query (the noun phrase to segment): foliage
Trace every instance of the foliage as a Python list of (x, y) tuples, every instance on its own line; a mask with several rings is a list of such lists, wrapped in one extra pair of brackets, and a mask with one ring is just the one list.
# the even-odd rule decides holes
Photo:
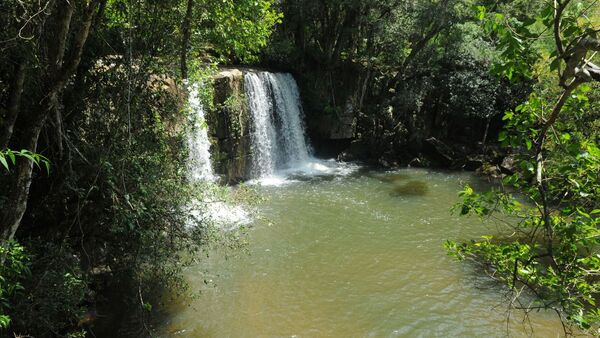
[[(517, 81), (537, 75), (539, 81), (529, 99), (504, 115), (506, 126), (499, 138), (503, 145), (514, 153), (515, 173), (504, 177), (502, 189), (477, 194), (468, 186), (461, 194), (463, 201), (456, 209), (462, 214), (471, 214), (498, 219), (515, 233), (512, 238), (486, 236), (481, 240), (458, 244), (449, 240), (447, 246), (451, 254), (459, 258), (472, 257), (489, 265), (495, 277), (505, 281), (515, 294), (511, 305), (528, 311), (534, 309), (553, 309), (564, 319), (584, 330), (597, 334), (600, 323), (600, 313), (596, 304), (600, 293), (600, 282), (597, 277), (600, 269), (600, 194), (600, 159), (598, 119), (598, 86), (594, 77), (593, 55), (587, 58), (588, 49), (579, 45), (584, 37), (594, 37), (589, 3), (583, 2), (557, 1), (542, 8), (537, 17), (514, 18), (495, 13), (487, 13), (484, 7), (479, 7), (479, 17), (486, 21), (485, 26), (498, 37), (498, 47), (502, 52), (500, 61), (491, 69), (495, 73)], [(534, 297), (535, 302), (527, 304), (519, 297), (528, 293)], [(589, 66), (589, 74), (577, 73)], [(550, 77), (556, 75), (559, 83), (550, 81)]]
[(0, 256), (3, 263), (0, 269), (0, 330), (8, 328), (11, 323), (11, 317), (6, 313), (10, 311), (10, 299), (20, 295), (24, 289), (21, 283), (25, 276), (29, 271), (29, 263), (30, 259), (23, 246), (16, 242), (13, 241), (0, 245)]
[(238, 0), (234, 1), (210, 0), (204, 5), (199, 24), (200, 28), (194, 41), (199, 38), (203, 41), (211, 41), (217, 54), (228, 59), (235, 57), (244, 62), (257, 61), (256, 53), (266, 46), (274, 25), (282, 22), (282, 14), (272, 8), (272, 1), (268, 0)]
[(30, 160), (39, 167), (40, 163), (44, 165), (48, 175), (50, 171), (50, 162), (47, 158), (42, 155), (23, 149), (19, 151), (15, 151), (10, 149), (5, 149), (7, 150), (0, 151), (0, 163), (6, 170), (10, 170), (9, 165), (9, 161), (15, 166), (17, 157), (22, 157), (26, 158)]
[[(0, 148), (0, 164), (7, 170), (0, 170), (0, 183), (5, 188), (0, 194), (0, 222), (3, 237), (16, 236), (31, 255), (30, 274), (23, 274), (20, 282), (24, 289), (15, 297), (7, 297), (12, 324), (5, 333), (41, 336), (82, 336), (99, 319), (93, 313), (110, 301), (120, 304), (116, 316), (129, 312), (142, 314), (141, 328), (145, 327), (155, 299), (151, 297), (171, 287), (182, 292), (186, 289), (181, 274), (183, 267), (198, 258), (195, 254), (222, 238), (215, 227), (201, 218), (189, 219), (191, 202), (201, 197), (210, 188), (188, 184), (185, 134), (188, 111), (184, 108), (183, 79), (177, 73), (178, 59), (189, 51), (192, 73), (188, 80), (198, 82), (203, 103), (212, 108), (211, 78), (218, 62), (230, 63), (249, 62), (267, 42), (274, 25), (282, 19), (269, 0), (156, 0), (0, 1), (0, 23), (4, 28), (0, 35)], [(52, 175), (40, 175), (30, 169), (31, 162), (48, 169), (52, 160)], [(184, 38), (187, 8), (191, 8), (189, 20), (189, 39)], [(112, 289), (121, 291), (117, 296), (111, 294)]]
[(12, 301), (13, 305), (10, 312), (14, 318), (12, 329), (16, 332), (37, 332), (39, 336), (60, 335), (65, 335), (71, 332), (86, 311), (83, 301), (89, 292), (85, 278), (80, 268), (78, 259), (68, 244), (57, 244), (38, 240), (27, 243), (30, 254), (30, 274), (38, 278), (27, 278), (23, 283), (23, 289), (18, 297), (13, 297)]
[[(472, 0), (410, 1), (387, 0), (383, 1), (309, 1), (287, 0), (280, 4), (286, 18), (274, 35), (273, 41), (264, 53), (267, 64), (294, 71), (302, 90), (309, 126), (318, 131), (324, 130), (320, 136), (327, 139), (328, 125), (348, 122), (339, 120), (351, 114), (356, 117), (356, 131), (346, 136), (364, 144), (373, 157), (366, 160), (378, 160), (382, 156), (388, 163), (408, 161), (424, 153), (424, 141), (432, 136), (453, 144), (461, 143), (477, 152), (477, 143), (486, 138), (488, 128), (491, 139), (496, 135), (503, 112), (512, 108), (526, 98), (530, 90), (529, 83), (517, 83), (496, 77), (488, 72), (488, 67), (500, 57), (485, 29), (472, 15)], [(460, 127), (461, 133), (449, 132)]]

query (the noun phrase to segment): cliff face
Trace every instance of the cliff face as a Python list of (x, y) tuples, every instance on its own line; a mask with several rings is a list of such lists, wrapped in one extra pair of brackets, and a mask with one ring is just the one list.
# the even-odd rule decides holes
[(214, 80), (214, 110), (207, 112), (207, 122), (209, 126), (209, 136), (211, 140), (211, 151), (214, 169), (216, 173), (224, 176), (226, 183), (236, 183), (249, 178), (250, 170), (251, 145), (249, 132), (250, 116), (244, 93), (244, 77), (242, 71), (235, 69), (227, 69), (218, 73)]
[[(317, 156), (334, 157), (344, 160), (360, 160), (388, 166), (408, 165), (421, 166), (459, 167), (472, 162), (471, 155), (479, 153), (478, 142), (486, 127), (485, 120), (456, 114), (446, 107), (447, 95), (430, 88), (404, 87), (397, 92), (391, 91), (383, 98), (369, 97), (368, 90), (372, 80), (368, 75), (361, 77), (355, 69), (343, 69), (338, 72), (320, 72), (316, 70), (296, 74), (302, 96), (308, 134)], [(251, 130), (252, 119), (245, 92), (244, 69), (223, 69), (214, 77), (214, 108), (206, 113), (214, 172), (224, 178), (223, 183), (234, 184), (251, 178), (252, 155)]]

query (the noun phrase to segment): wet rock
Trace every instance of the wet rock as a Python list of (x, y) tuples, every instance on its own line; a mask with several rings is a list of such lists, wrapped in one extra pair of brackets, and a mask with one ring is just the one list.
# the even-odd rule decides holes
[(334, 123), (330, 125), (329, 138), (333, 140), (345, 139), (349, 139), (354, 137), (356, 128), (356, 120), (355, 115), (354, 106), (350, 100), (348, 100), (342, 113), (336, 115)]
[(391, 166), (387, 160), (383, 158), (381, 158), (378, 160), (378, 164), (385, 168), (390, 168)]
[(426, 156), (432, 160), (436, 164), (440, 166), (446, 167), (450, 167), (454, 162), (455, 155), (451, 148), (441, 141), (434, 137), (432, 137), (425, 140), (424, 147), (424, 151), (426, 152)]
[(478, 169), (484, 164), (484, 160), (480, 157), (467, 157), (464, 164), (462, 166), (463, 169), (471, 171), (474, 171)]
[(217, 74), (214, 79), (214, 110), (207, 113), (207, 121), (210, 127), (209, 131), (212, 143), (211, 152), (213, 163), (216, 173), (223, 176), (226, 183), (236, 183), (249, 178), (250, 170), (250, 140), (249, 136), (250, 114), (246, 102), (244, 92), (244, 73), (238, 69), (224, 69)]
[(502, 177), (502, 173), (499, 167), (499, 166), (486, 163), (484, 163), (481, 167), (476, 170), (476, 174), (486, 177), (494, 179), (498, 179)]
[(500, 165), (500, 169), (503, 174), (511, 175), (515, 173), (515, 161), (514, 156), (510, 155), (505, 157)]
[(419, 154), (419, 155), (411, 160), (408, 164), (409, 167), (424, 168), (430, 167), (432, 165), (430, 161), (421, 154)]
[(355, 140), (351, 142), (349, 147), (338, 156), (338, 160), (343, 161), (351, 161), (366, 158), (368, 154), (368, 147), (365, 143), (360, 140)]

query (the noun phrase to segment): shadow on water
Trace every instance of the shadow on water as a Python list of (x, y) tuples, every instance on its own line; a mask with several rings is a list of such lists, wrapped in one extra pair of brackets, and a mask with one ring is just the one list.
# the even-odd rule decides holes
[(422, 196), (428, 194), (429, 190), (429, 186), (423, 181), (412, 180), (402, 184), (395, 184), (395, 185), (389, 195), (393, 197)]

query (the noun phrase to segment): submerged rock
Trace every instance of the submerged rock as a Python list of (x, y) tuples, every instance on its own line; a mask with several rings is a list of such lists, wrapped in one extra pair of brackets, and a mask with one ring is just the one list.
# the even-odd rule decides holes
[(396, 185), (393, 189), (389, 196), (397, 197), (416, 196), (422, 196), (426, 195), (429, 191), (429, 187), (427, 183), (423, 181), (419, 181), (413, 180), (401, 185)]

